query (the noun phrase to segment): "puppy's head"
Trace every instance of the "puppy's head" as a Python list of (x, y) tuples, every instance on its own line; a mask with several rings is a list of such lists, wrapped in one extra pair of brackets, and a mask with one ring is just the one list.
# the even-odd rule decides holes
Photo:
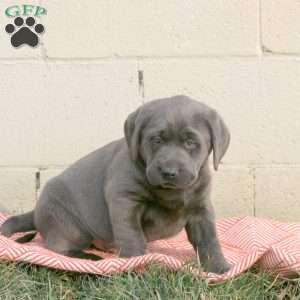
[(150, 184), (161, 188), (172, 189), (185, 189), (197, 181), (199, 172), (202, 166), (206, 161), (211, 151), (213, 150), (213, 161), (215, 170), (217, 170), (219, 164), (229, 145), (230, 137), (229, 131), (222, 119), (217, 112), (204, 104), (191, 99), (185, 96), (178, 96), (169, 98), (156, 100), (148, 103), (129, 115), (124, 125), (125, 137), (128, 144), (130, 156), (133, 161), (144, 166), (146, 171), (146, 176)]

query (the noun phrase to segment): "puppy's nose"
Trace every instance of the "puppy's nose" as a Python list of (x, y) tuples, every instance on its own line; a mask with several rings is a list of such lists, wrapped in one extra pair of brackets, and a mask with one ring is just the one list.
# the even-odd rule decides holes
[(162, 170), (161, 168), (161, 173), (164, 178), (168, 180), (175, 179), (177, 177), (178, 173), (178, 169), (176, 168), (163, 168)]

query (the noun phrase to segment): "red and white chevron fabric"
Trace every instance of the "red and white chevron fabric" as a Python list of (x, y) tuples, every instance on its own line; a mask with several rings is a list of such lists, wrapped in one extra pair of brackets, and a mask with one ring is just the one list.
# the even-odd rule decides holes
[[(0, 235), (0, 260), (15, 261), (22, 261), (63, 270), (99, 274), (105, 275), (134, 269), (141, 271), (146, 265), (155, 263), (166, 266), (171, 269), (184, 268), (190, 272), (205, 277), (214, 282), (222, 281), (235, 276), (245, 271), (255, 263), (262, 269), (283, 276), (300, 275), (300, 223), (283, 223), (275, 221), (250, 217), (238, 217), (219, 220), (217, 224), (218, 233), (225, 256), (233, 267), (226, 273), (221, 275), (202, 272), (195, 264), (189, 262), (196, 256), (183, 231), (173, 238), (148, 243), (146, 255), (126, 259), (117, 257), (113, 254), (93, 250), (91, 251), (106, 258), (99, 261), (93, 261), (66, 257), (43, 248), (41, 237), (37, 236), (34, 241), (26, 244), (19, 244), (12, 240), (18, 236), (16, 235), (9, 239)], [(0, 225), (9, 216), (0, 214)]]

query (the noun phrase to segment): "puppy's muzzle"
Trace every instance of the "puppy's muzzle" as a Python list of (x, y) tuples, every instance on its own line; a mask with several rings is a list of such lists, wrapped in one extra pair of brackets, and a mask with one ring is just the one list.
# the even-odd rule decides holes
[(150, 164), (147, 168), (146, 174), (150, 184), (154, 186), (160, 186), (164, 188), (179, 189), (185, 188), (191, 184), (195, 179), (196, 175), (194, 173), (192, 168), (188, 168), (183, 163), (179, 161), (169, 160), (161, 161), (163, 160), (157, 160)]
[(180, 170), (176, 167), (164, 167), (158, 166), (158, 170), (163, 179), (170, 182), (174, 181), (178, 178)]

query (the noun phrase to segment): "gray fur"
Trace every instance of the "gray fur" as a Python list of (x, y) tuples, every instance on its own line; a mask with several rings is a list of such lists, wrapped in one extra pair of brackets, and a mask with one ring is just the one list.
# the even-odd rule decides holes
[(15, 232), (23, 232), (36, 229), (44, 237), (46, 247), (62, 254), (78, 257), (85, 257), (82, 251), (93, 243), (99, 247), (105, 248), (116, 247), (120, 256), (125, 257), (144, 254), (146, 242), (169, 237), (174, 235), (184, 228), (205, 270), (220, 273), (227, 271), (229, 267), (223, 256), (216, 234), (214, 213), (210, 198), (210, 188), (211, 178), (208, 163), (209, 154), (213, 151), (215, 170), (228, 147), (230, 138), (229, 131), (218, 113), (204, 104), (184, 96), (177, 96), (169, 98), (151, 101), (130, 114), (124, 125), (125, 138), (113, 142), (93, 152), (76, 162), (59, 175), (49, 181), (44, 188), (34, 211), (20, 216), (13, 217), (4, 223), (0, 231), (8, 237)]

